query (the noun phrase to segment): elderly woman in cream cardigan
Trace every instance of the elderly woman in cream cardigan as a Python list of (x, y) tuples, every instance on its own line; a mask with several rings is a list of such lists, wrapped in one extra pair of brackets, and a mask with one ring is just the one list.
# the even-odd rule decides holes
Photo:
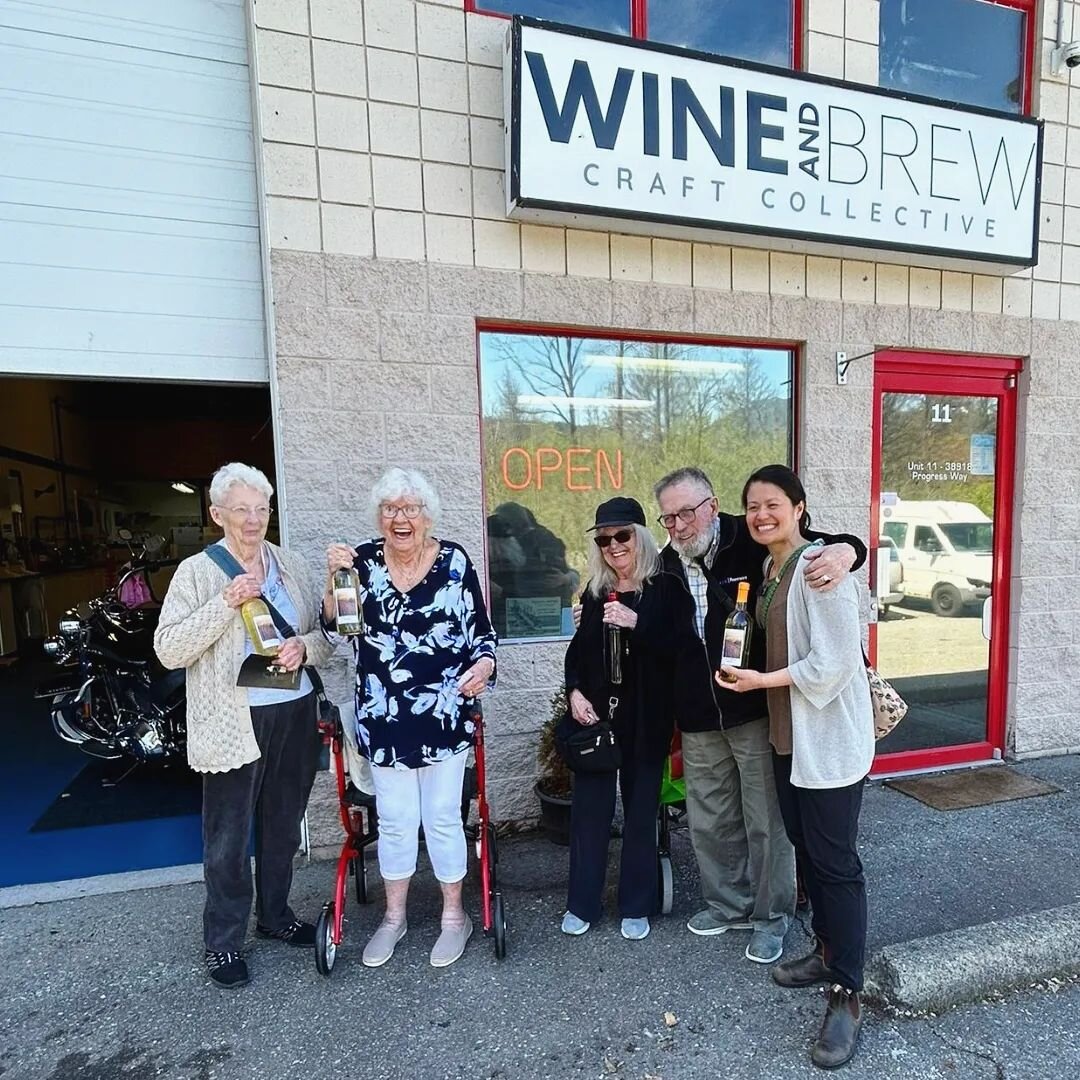
[(191, 768), (203, 774), (203, 834), (206, 899), (203, 916), (205, 963), (210, 979), (221, 988), (241, 987), (250, 980), (243, 949), (254, 894), (247, 845), (255, 823), (256, 934), (300, 948), (314, 946), (314, 926), (297, 918), (289, 904), (293, 859), (299, 847), (301, 824), (317, 765), (319, 749), (316, 697), (306, 671), (295, 690), (237, 687), (240, 666), (253, 649), (239, 612), (245, 601), (262, 595), (296, 631), (284, 641), (275, 663), (289, 670), (326, 661), (333, 650), (319, 629), (316, 599), (320, 591), (300, 558), (266, 540), (273, 489), (265, 474), (250, 465), (230, 463), (218, 470), (210, 485), (210, 516), (225, 532), (220, 542), (244, 572), (231, 577), (204, 551), (179, 564), (164, 600), (155, 637), (156, 654), (167, 668), (187, 670), (187, 754)]

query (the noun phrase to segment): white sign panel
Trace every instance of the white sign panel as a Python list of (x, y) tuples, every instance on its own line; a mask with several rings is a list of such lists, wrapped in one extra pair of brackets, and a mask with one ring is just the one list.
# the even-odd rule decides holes
[(946, 265), (977, 260), (1011, 267), (1035, 264), (1042, 128), (1038, 121), (729, 60), (721, 60), (671, 47), (516, 18), (508, 35), (505, 80), (507, 98), (508, 214), (512, 217), (570, 220), (621, 218), (620, 228), (653, 233), (722, 232), (737, 242), (816, 251), (818, 243), (873, 250), (895, 260), (897, 251), (930, 254)]

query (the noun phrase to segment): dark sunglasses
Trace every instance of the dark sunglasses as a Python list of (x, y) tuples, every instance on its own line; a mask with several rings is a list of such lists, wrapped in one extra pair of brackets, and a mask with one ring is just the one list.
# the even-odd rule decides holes
[(624, 544), (633, 536), (633, 532), (627, 528), (616, 532), (610, 535), (599, 535), (594, 537), (594, 542), (601, 548), (606, 548), (614, 541)]

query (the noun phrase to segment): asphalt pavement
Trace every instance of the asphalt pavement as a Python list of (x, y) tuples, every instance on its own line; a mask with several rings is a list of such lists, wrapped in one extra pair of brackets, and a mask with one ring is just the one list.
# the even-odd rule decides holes
[[(231, 1080), (354, 1076), (379, 1080), (506, 1080), (778, 1078), (817, 1076), (807, 1057), (824, 1004), (820, 991), (783, 991), (743, 955), (746, 933), (703, 939), (688, 934), (684, 920), (696, 910), (697, 883), (685, 830), (673, 836), (676, 886), (675, 910), (642, 942), (625, 942), (613, 917), (573, 940), (558, 933), (566, 880), (566, 851), (532, 834), (504, 840), (500, 868), (510, 923), (509, 954), (501, 963), (479, 931), (458, 964), (439, 972), (426, 959), (437, 932), (438, 890), (428, 870), (416, 876), (408, 934), (386, 967), (369, 971), (360, 964), (361, 948), (378, 910), (352, 906), (345, 939), (330, 979), (317, 975), (311, 953), (259, 940), (250, 942), (251, 986), (225, 993), (207, 984), (201, 965), (201, 885), (178, 885), (0, 911), (0, 965), (6, 989), (0, 1001), (0, 1075), (11, 1080)], [(875, 782), (867, 788), (862, 831), (870, 901), (870, 948), (1057, 907), (1080, 900), (1080, 758), (1038, 760), (1018, 768), (1062, 786), (1058, 794), (964, 811), (936, 812)], [(1080, 986), (1067, 977), (932, 1016), (875, 1011), (868, 1016), (859, 1057), (842, 1074), (852, 1077), (1056, 1080), (1080, 1074)], [(331, 891), (333, 864), (319, 861), (299, 866), (293, 896), (297, 911), (312, 918)], [(787, 939), (790, 953), (802, 952), (809, 938), (798, 924)]]

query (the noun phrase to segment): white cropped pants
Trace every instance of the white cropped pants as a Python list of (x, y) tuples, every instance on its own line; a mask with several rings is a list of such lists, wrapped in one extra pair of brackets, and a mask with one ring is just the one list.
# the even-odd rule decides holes
[(461, 814), (462, 789), (468, 752), (461, 752), (439, 763), (412, 769), (373, 766), (371, 770), (374, 783), (378, 817), (378, 856), (380, 871), (384, 880), (401, 880), (411, 877), (416, 871), (418, 848), (418, 828), (423, 825), (426, 848), (436, 877), (442, 883), (451, 884), (464, 879), (467, 869), (467, 850)]

